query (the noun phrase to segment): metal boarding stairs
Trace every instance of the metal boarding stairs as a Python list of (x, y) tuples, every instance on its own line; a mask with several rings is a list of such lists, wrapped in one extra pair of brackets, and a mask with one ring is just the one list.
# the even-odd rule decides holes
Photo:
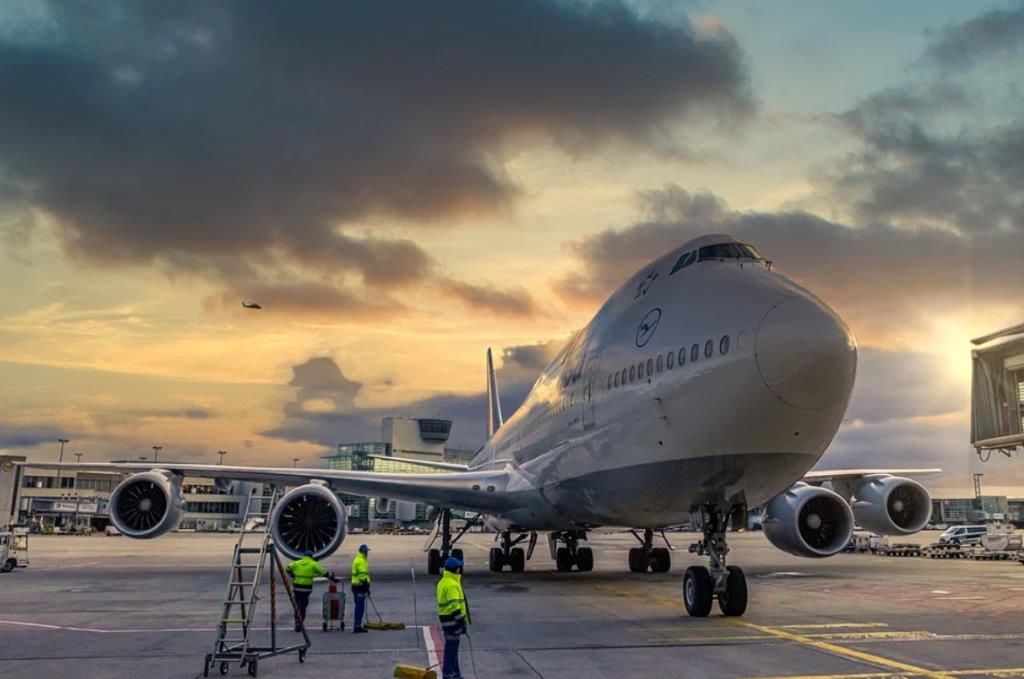
[[(227, 673), (230, 663), (235, 662), (248, 671), (249, 677), (257, 676), (259, 659), (294, 652), (298, 654), (299, 662), (303, 662), (311, 641), (303, 625), (302, 643), (278, 647), (276, 598), (279, 579), (285, 591), (293, 613), (297, 619), (297, 609), (291, 584), (269, 531), (269, 520), (281, 493), (275, 486), (268, 495), (259, 491), (262, 487), (253, 489), (247, 500), (243, 522), (233, 554), (222, 612), (213, 653), (205, 655), (203, 676), (207, 678), (212, 667), (217, 666), (221, 676)], [(260, 592), (264, 579), (269, 580), (270, 626), (270, 646), (259, 645), (256, 635), (257, 608), (262, 596)], [(263, 528), (262, 533), (255, 530), (260, 524)]]

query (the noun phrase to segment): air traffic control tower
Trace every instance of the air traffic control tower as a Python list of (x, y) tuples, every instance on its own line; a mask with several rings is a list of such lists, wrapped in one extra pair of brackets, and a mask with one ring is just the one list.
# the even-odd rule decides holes
[(972, 340), (976, 348), (972, 352), (972, 380), (971, 443), (983, 460), (995, 450), (1008, 455), (1019, 449), (1024, 449), (1024, 322)]

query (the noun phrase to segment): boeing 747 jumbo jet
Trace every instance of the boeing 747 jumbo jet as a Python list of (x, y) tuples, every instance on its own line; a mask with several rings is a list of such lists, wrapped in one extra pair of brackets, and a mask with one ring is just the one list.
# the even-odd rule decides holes
[[(132, 473), (112, 493), (109, 504), (112, 522), (129, 538), (153, 538), (176, 527), (182, 515), (181, 482), (184, 475), (212, 477), (220, 486), (237, 479), (295, 487), (278, 502), (269, 522), (277, 548), (293, 558), (310, 548), (318, 558), (334, 553), (346, 536), (348, 515), (336, 492), (428, 504), (436, 508), (438, 531), (428, 550), (428, 570), (435, 574), (461, 536), (451, 531), (452, 509), (481, 513), (498, 531), (498, 545), (490, 551), (490, 570), (521, 572), (543, 530), (558, 571), (593, 569), (592, 549), (582, 545), (589, 530), (604, 526), (632, 528), (640, 544), (628, 554), (630, 572), (669, 571), (670, 550), (653, 545), (658, 530), (697, 517), (703, 536), (690, 550), (709, 559), (710, 567), (689, 566), (684, 575), (684, 606), (691, 616), (708, 616), (715, 598), (725, 616), (745, 613), (748, 589), (742, 569), (727, 563), (727, 528), (745, 526), (748, 508), (765, 507), (763, 525), (767, 540), (782, 550), (805, 557), (827, 557), (840, 551), (849, 540), (856, 520), (866, 530), (889, 535), (910, 534), (923, 528), (930, 517), (930, 494), (908, 476), (940, 470), (872, 470), (812, 471), (842, 422), (855, 378), (855, 339), (841, 318), (809, 291), (780, 274), (748, 243), (727, 235), (704, 235), (657, 258), (627, 280), (541, 373), (523, 404), (503, 421), (490, 353), (487, 357), (488, 439), (468, 466), (433, 464), (444, 473), (409, 474), (166, 463), (67, 464), (62, 467)], [(34, 467), (57, 468), (57, 463), (27, 463)]]

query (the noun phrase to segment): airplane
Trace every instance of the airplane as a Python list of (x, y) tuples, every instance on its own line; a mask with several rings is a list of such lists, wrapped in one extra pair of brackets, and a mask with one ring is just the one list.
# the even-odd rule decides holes
[[(115, 488), (108, 502), (112, 521), (127, 537), (151, 539), (176, 527), (182, 515), (182, 476), (212, 477), (221, 488), (239, 480), (295, 487), (280, 498), (270, 519), (273, 540), (286, 555), (295, 557), (310, 549), (318, 559), (334, 552), (346, 537), (347, 513), (336, 492), (378, 497), (378, 507), (393, 500), (426, 503), (435, 509), (436, 533), (427, 550), (427, 571), (435, 575), (448, 555), (463, 556), (456, 544), (471, 522), (453, 535), (453, 509), (480, 514), (498, 533), (487, 564), (493, 572), (522, 572), (536, 545), (538, 531), (548, 531), (548, 546), (558, 571), (591, 571), (594, 564), (592, 549), (584, 545), (589, 531), (601, 527), (629, 528), (640, 543), (628, 553), (631, 573), (667, 572), (672, 564), (669, 549), (653, 544), (656, 532), (692, 520), (700, 526), (701, 538), (689, 549), (710, 562), (685, 569), (682, 603), (690, 616), (707, 617), (715, 600), (724, 616), (743, 615), (748, 602), (744, 570), (727, 562), (727, 529), (745, 527), (748, 511), (763, 506), (763, 531), (773, 545), (795, 555), (814, 558), (835, 555), (847, 545), (855, 524), (878, 534), (905, 535), (923, 529), (931, 515), (930, 493), (910, 476), (937, 473), (938, 469), (810, 471), (828, 447), (844, 417), (854, 381), (857, 352), (854, 337), (841, 318), (811, 292), (778, 272), (750, 243), (728, 235), (699, 236), (652, 261), (626, 280), (540, 374), (525, 400), (508, 419), (503, 419), (490, 349), (487, 353), (488, 438), (467, 466), (427, 462), (438, 471), (424, 474), (168, 463), (75, 463), (62, 467), (132, 473)], [(56, 468), (56, 463), (25, 463), (33, 467)]]
[(243, 301), (242, 304), (243, 308), (258, 310), (264, 308), (259, 303), (255, 302), (247, 301)]

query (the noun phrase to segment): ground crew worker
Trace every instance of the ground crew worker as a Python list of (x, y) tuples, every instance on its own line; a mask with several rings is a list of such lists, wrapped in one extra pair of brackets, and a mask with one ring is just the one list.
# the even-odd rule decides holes
[(369, 550), (367, 544), (362, 544), (358, 549), (357, 553), (353, 560), (351, 568), (351, 586), (354, 602), (354, 633), (363, 633), (367, 631), (363, 626), (366, 599), (370, 593), (370, 576), (367, 558)]
[(436, 592), (438, 613), (444, 635), (443, 674), (444, 679), (462, 679), (459, 664), (459, 655), (460, 635), (467, 633), (467, 623), (471, 622), (467, 603), (461, 582), (463, 562), (451, 556), (444, 562), (444, 571), (438, 583)]
[(295, 631), (299, 633), (304, 625), (305, 616), (315, 577), (326, 577), (336, 582), (334, 574), (326, 571), (313, 557), (313, 552), (307, 550), (302, 558), (288, 564), (286, 570), (291, 576), (293, 580), (293, 591), (298, 611), (298, 616), (295, 621)]

